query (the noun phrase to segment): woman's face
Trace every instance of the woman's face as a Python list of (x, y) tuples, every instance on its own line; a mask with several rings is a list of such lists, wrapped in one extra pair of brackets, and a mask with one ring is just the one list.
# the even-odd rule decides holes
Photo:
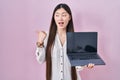
[(70, 16), (65, 9), (61, 8), (59, 9), (55, 12), (54, 19), (57, 26), (57, 28), (62, 29), (66, 29), (67, 26), (71, 17)]

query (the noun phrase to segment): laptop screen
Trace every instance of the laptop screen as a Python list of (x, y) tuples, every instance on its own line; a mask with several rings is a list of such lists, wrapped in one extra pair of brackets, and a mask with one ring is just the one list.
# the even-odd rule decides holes
[(67, 53), (84, 53), (97, 52), (97, 32), (67, 32)]

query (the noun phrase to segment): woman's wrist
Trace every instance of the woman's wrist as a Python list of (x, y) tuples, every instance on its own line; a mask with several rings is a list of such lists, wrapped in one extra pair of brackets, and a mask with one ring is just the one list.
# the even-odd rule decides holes
[(41, 48), (44, 47), (44, 42), (38, 42), (40, 41), (36, 42), (37, 47)]

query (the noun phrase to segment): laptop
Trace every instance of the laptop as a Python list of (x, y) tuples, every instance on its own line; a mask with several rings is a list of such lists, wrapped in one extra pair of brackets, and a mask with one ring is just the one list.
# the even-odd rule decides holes
[(90, 63), (92, 63), (96, 65), (105, 65), (105, 63), (102, 58), (98, 55), (97, 48), (97, 41), (98, 33), (96, 32), (67, 32), (67, 54), (71, 64), (71, 66), (82, 66), (86, 65)]

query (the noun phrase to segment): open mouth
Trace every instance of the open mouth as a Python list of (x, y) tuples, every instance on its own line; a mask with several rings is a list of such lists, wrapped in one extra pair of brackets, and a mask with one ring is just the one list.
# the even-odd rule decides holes
[(63, 22), (58, 22), (59, 25), (63, 25), (65, 23)]

